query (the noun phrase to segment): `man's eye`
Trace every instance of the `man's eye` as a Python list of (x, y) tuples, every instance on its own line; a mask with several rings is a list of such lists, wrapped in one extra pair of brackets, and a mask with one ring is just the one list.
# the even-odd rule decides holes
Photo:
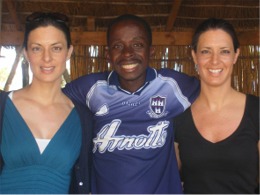
[(140, 48), (144, 47), (144, 44), (142, 43), (134, 43), (133, 46), (135, 48)]
[(112, 48), (117, 49), (122, 48), (122, 46), (120, 45), (116, 44), (112, 46)]

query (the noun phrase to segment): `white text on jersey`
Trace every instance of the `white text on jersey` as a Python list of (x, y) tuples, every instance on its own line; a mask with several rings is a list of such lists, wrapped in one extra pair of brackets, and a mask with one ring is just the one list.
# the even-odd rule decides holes
[(150, 133), (147, 135), (134, 135), (130, 136), (122, 135), (115, 135), (121, 123), (121, 120), (115, 120), (111, 121), (111, 123), (104, 126), (97, 135), (97, 137), (93, 139), (94, 145), (93, 152), (94, 154), (97, 150), (101, 153), (104, 153), (106, 150), (110, 152), (114, 151), (117, 147), (118, 150), (125, 150), (123, 149), (129, 150), (134, 148), (135, 149), (142, 149), (142, 148), (146, 149), (162, 147), (165, 143), (167, 135), (167, 131), (166, 130), (169, 125), (169, 121), (162, 121), (153, 126), (149, 126), (146, 130)]

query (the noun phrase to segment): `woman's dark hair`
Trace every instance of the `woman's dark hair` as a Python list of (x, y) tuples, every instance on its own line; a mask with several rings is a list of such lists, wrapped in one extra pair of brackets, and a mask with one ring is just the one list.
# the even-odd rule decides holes
[(66, 38), (67, 42), (67, 47), (69, 48), (71, 44), (71, 40), (70, 31), (68, 25), (68, 17), (65, 15), (60, 13), (54, 12), (46, 12), (48, 13), (40, 12), (34, 12), (26, 18), (25, 30), (24, 37), (23, 47), (27, 50), (28, 39), (30, 32), (34, 30), (39, 27), (42, 27), (53, 26), (62, 31), (64, 34)]
[(123, 21), (130, 21), (128, 20), (134, 21), (142, 25), (144, 28), (148, 37), (148, 43), (150, 47), (152, 44), (152, 31), (150, 25), (142, 18), (135, 15), (129, 14), (125, 14), (120, 16), (119, 16), (112, 21), (109, 25), (107, 31), (107, 45), (110, 38), (110, 36), (111, 30), (114, 25), (119, 23)]
[(197, 49), (197, 46), (200, 36), (205, 32), (209, 30), (215, 30), (220, 29), (224, 31), (230, 35), (231, 36), (235, 52), (236, 52), (240, 45), (235, 31), (233, 26), (227, 21), (223, 19), (211, 18), (209, 18), (201, 23), (196, 29), (194, 34), (192, 38), (192, 48), (196, 53)]

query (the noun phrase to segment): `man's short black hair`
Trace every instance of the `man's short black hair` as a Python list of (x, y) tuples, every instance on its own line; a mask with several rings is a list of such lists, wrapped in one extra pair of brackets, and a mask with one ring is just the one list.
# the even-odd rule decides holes
[(116, 24), (120, 22), (130, 20), (135, 21), (139, 23), (143, 26), (146, 31), (148, 40), (150, 47), (152, 44), (152, 31), (150, 25), (142, 18), (138, 16), (131, 14), (124, 14), (119, 16), (113, 20), (112, 21), (109, 25), (107, 31), (107, 45), (110, 38), (110, 35), (112, 27)]

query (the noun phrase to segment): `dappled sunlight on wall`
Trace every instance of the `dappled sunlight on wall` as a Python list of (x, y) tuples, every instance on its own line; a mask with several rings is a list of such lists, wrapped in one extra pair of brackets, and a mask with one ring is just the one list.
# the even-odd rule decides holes
[[(13, 48), (6, 48), (2, 47), (1, 49), (0, 66), (0, 89), (3, 90), (5, 86), (6, 82), (12, 68), (12, 66), (15, 60), (16, 54), (15, 49)], [(10, 86), (9, 90), (14, 90), (18, 89), (22, 87), (22, 74), (21, 63), (19, 63), (14, 77)]]

